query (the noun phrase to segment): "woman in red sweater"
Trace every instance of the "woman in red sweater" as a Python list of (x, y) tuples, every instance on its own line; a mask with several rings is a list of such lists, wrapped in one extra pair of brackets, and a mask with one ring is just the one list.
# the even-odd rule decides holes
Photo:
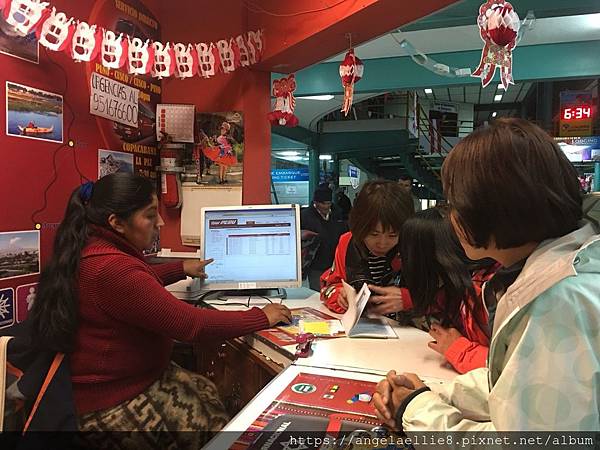
[[(189, 260), (151, 266), (145, 262), (142, 251), (150, 247), (162, 224), (154, 183), (137, 175), (117, 173), (83, 185), (73, 191), (55, 239), (53, 256), (41, 275), (38, 293), (32, 314), (33, 339), (40, 347), (66, 353), (69, 357), (76, 408), (82, 431), (133, 431), (137, 430), (170, 431), (193, 430), (207, 433), (178, 434), (179, 438), (196, 438), (197, 449), (214, 432), (218, 430), (229, 420), (213, 383), (201, 376), (182, 369), (169, 361), (174, 340), (193, 342), (227, 339), (247, 334), (291, 319), (290, 311), (283, 305), (271, 304), (262, 309), (255, 308), (241, 312), (225, 312), (196, 308), (175, 298), (163, 287), (187, 276), (205, 277), (204, 266), (212, 261)], [(137, 439), (167, 438), (169, 433), (137, 433)]]
[(409, 291), (413, 309), (411, 313), (414, 324), (430, 333), (434, 340), (428, 344), (430, 348), (443, 355), (459, 373), (465, 373), (476, 368), (485, 367), (491, 334), (490, 330), (496, 305), (485, 305), (482, 296), (482, 284), (493, 276), (500, 265), (492, 261), (473, 262), (468, 260), (446, 216), (446, 211), (441, 208), (432, 208), (415, 214), (404, 223), (401, 234), (400, 254), (403, 262), (403, 279)]

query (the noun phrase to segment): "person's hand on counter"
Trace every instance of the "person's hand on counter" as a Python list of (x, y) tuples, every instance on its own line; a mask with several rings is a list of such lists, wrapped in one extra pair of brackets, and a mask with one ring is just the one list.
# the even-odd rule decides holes
[(387, 374), (385, 379), (381, 380), (378, 384), (373, 398), (378, 418), (382, 423), (393, 429), (397, 429), (395, 419), (398, 411), (405, 399), (418, 390), (427, 387), (415, 373), (405, 373), (398, 375), (393, 369)]
[(292, 314), (290, 310), (285, 306), (281, 304), (276, 303), (272, 303), (262, 308), (262, 310), (265, 314), (269, 322), (270, 327), (274, 326), (281, 322), (286, 324), (290, 324), (292, 320)]
[(432, 324), (429, 333), (432, 337), (434, 341), (428, 343), (429, 347), (444, 356), (448, 349), (455, 341), (463, 335), (455, 328), (445, 328), (438, 324)]

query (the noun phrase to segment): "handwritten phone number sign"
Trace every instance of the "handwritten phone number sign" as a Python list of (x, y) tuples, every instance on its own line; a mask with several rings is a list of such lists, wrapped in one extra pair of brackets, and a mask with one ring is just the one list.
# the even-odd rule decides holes
[(105, 118), (136, 128), (138, 128), (138, 102), (139, 90), (96, 73), (92, 73), (90, 82), (91, 86), (90, 103), (90, 113)]

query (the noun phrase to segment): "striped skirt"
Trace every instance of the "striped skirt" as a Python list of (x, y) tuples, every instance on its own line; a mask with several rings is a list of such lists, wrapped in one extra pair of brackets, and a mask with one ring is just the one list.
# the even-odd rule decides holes
[(200, 449), (218, 431), (228, 422), (228, 416), (220, 399), (215, 385), (205, 377), (185, 370), (172, 362), (160, 379), (151, 385), (147, 390), (130, 400), (109, 409), (85, 414), (79, 417), (80, 434), (86, 447), (113, 449)]

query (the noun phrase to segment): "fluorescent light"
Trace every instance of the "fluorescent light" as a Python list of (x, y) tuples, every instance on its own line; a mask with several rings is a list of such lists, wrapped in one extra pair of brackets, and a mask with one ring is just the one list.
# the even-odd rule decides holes
[(424, 90), (425, 94), (432, 94), (432, 92), (433, 92), (431, 88), (425, 88)]
[(331, 160), (332, 158), (332, 156), (328, 154), (321, 154), (320, 156), (319, 154), (319, 159), (322, 160)]
[(500, 102), (502, 99), (503, 95), (502, 94), (498, 94), (494, 96), (494, 101), (496, 102)]
[(283, 159), (286, 159), (290, 161), (296, 161), (303, 160), (303, 157), (297, 155), (295, 156), (289, 156)]
[(494, 118), (497, 116), (497, 112), (496, 111), (492, 112), (492, 113), (491, 117)]
[(328, 101), (333, 99), (334, 97), (334, 95), (326, 94), (328, 95), (303, 96), (296, 97), (299, 99), (318, 100), (323, 101)]
[(298, 152), (296, 151), (283, 151), (278, 153), (280, 154), (278, 155), (285, 156), (297, 156), (298, 154)]
[(500, 83), (499, 85), (498, 83), (497, 89), (504, 89), (504, 87), (502, 83)]

